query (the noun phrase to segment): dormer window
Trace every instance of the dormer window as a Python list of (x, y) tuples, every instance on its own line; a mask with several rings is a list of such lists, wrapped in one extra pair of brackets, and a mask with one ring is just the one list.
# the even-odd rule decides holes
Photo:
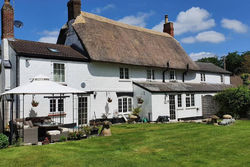
[(150, 69), (148, 69), (147, 72), (147, 80), (154, 80), (155, 78), (155, 74), (154, 70)]
[(48, 48), (48, 50), (55, 53), (59, 53), (60, 51), (54, 48)]
[(173, 80), (171, 81), (176, 80), (176, 75), (174, 70), (173, 70), (171, 71), (170, 72), (170, 80)]
[(206, 81), (206, 77), (205, 73), (202, 73), (200, 74), (201, 78), (201, 82), (205, 82)]

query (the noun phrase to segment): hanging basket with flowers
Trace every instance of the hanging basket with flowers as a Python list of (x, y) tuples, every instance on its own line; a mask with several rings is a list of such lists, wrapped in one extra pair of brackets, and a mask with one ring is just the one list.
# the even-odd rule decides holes
[(110, 103), (112, 102), (112, 98), (109, 97), (107, 100), (109, 104)]
[(39, 104), (39, 102), (35, 101), (34, 96), (32, 96), (32, 102), (31, 103), (32, 107), (37, 107)]
[(143, 98), (139, 97), (137, 99), (138, 104), (143, 104), (144, 101)]

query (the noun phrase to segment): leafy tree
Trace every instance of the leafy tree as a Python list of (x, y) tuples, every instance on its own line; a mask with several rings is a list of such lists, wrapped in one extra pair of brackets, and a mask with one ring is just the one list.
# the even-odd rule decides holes
[(242, 55), (238, 54), (238, 52), (231, 52), (233, 53), (229, 53), (226, 57), (226, 69), (234, 74), (240, 74), (242, 71), (243, 66), (243, 62), (244, 60)]
[(229, 114), (235, 117), (239, 116), (241, 117), (245, 117), (250, 108), (250, 88), (249, 90), (247, 86), (240, 86), (237, 88), (231, 88), (219, 93), (215, 96), (215, 100), (219, 103), (220, 109), (218, 115), (221, 116), (225, 114)]
[(250, 51), (243, 53), (243, 71), (246, 73), (250, 73)]
[(220, 67), (223, 68), (223, 59), (219, 59), (218, 57), (204, 57), (206, 58), (199, 59), (198, 62), (202, 62), (211, 63), (215, 64), (215, 65)]

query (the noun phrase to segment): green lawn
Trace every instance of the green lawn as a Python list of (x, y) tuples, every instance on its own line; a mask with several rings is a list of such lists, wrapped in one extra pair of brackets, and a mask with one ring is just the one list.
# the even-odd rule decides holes
[(98, 137), (80, 141), (60, 143), (52, 145), (42, 146), (31, 146), (11, 148), (0, 151), (0, 166), (8, 167), (9, 166), (27, 166), (31, 167), (38, 166), (56, 166), (60, 167), (65, 166), (73, 167), (82, 166), (94, 166), (101, 167), (106, 166), (110, 167), (117, 166), (131, 167), (136, 166), (150, 167), (161, 166), (165, 167), (168, 166), (189, 166), (193, 167), (198, 166), (217, 166), (221, 167), (226, 166), (228, 167), (233, 166), (237, 167), (250, 166), (250, 121), (238, 121), (234, 126), (221, 127), (209, 125), (187, 123), (165, 124), (148, 124), (126, 125), (118, 125), (112, 127), (113, 137)]

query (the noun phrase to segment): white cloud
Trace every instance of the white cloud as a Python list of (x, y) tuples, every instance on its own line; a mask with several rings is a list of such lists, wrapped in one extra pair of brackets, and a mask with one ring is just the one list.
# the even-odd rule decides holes
[(109, 9), (114, 9), (115, 7), (115, 5), (113, 4), (109, 4), (103, 7), (99, 7), (92, 10), (92, 13), (96, 13), (99, 14)]
[(192, 53), (189, 55), (192, 59), (193, 60), (195, 61), (202, 58), (209, 57), (215, 57), (217, 56), (213, 53), (209, 52), (201, 52), (197, 53)]
[(214, 31), (205, 31), (200, 33), (194, 37), (189, 37), (181, 39), (181, 42), (189, 44), (197, 42), (205, 42), (214, 43), (218, 43), (222, 42), (226, 40), (225, 36), (221, 33)]
[(51, 43), (55, 43), (57, 42), (58, 34), (59, 36), (59, 32), (58, 30), (50, 31), (46, 30), (38, 34), (42, 35), (42, 36), (38, 41), (40, 42)]
[(158, 25), (156, 25), (151, 29), (153, 30), (161, 32), (163, 32), (163, 26), (165, 22), (163, 21), (165, 20), (161, 21)]
[[(178, 35), (189, 32), (197, 32), (209, 29), (215, 26), (215, 20), (211, 18), (211, 15), (207, 10), (199, 8), (200, 7), (193, 7), (185, 11), (183, 11), (179, 13), (175, 22), (174, 23), (175, 34)], [(162, 21), (151, 29), (162, 32), (163, 31), (163, 27), (164, 21)]]
[(141, 27), (146, 27), (146, 19), (153, 15), (153, 12), (149, 12), (151, 13), (138, 13), (138, 14), (134, 16), (134, 15), (129, 16), (125, 16), (125, 17), (117, 21), (127, 24)]
[(223, 28), (229, 29), (234, 31), (238, 33), (246, 33), (248, 30), (248, 26), (237, 20), (223, 19), (222, 18), (221, 24)]

